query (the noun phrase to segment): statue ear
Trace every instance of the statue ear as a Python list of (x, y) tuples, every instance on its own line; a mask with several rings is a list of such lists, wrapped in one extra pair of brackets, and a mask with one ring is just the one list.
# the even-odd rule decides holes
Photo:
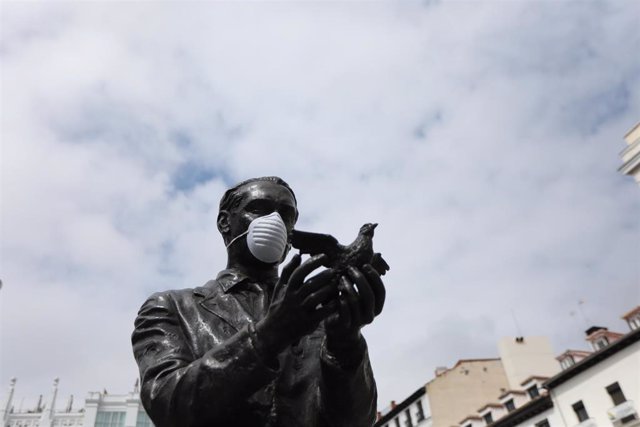
[(217, 227), (220, 233), (224, 236), (228, 235), (230, 229), (229, 216), (229, 212), (225, 210), (223, 210), (219, 212), (217, 219)]

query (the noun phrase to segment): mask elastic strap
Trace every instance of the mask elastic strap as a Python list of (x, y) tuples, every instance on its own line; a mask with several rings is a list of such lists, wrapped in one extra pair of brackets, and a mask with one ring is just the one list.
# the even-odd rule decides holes
[(236, 241), (240, 238), (248, 234), (249, 232), (249, 230), (248, 230), (244, 232), (232, 239), (226, 246), (227, 249)]

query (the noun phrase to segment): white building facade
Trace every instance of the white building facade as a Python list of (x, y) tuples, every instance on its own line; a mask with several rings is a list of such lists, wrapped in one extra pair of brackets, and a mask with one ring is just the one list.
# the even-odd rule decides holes
[(428, 398), (427, 399), (425, 386), (422, 386), (408, 397), (400, 403), (392, 402), (390, 407), (383, 410), (383, 412), (378, 414), (378, 419), (374, 425), (376, 427), (431, 427), (432, 424)]
[[(640, 306), (623, 316), (632, 330), (626, 334), (620, 334), (601, 327), (590, 328), (587, 332), (587, 339), (591, 344), (593, 352), (569, 350), (557, 358), (563, 370), (545, 381), (539, 377), (537, 383), (538, 392), (527, 393), (526, 400), (521, 399), (499, 418), (489, 422), (483, 419), (480, 413), (462, 422), (459, 427), (554, 427), (558, 426), (571, 427), (640, 427), (640, 326)], [(529, 391), (533, 380), (522, 382), (522, 391)]]
[(63, 409), (57, 408), (58, 388), (58, 379), (54, 380), (53, 388), (47, 401), (43, 402), (41, 397), (35, 406), (25, 409), (20, 406), (16, 408), (14, 400), (16, 379), (12, 379), (7, 395), (0, 409), (0, 418), (2, 422), (2, 427), (154, 427), (141, 404), (137, 382), (132, 392), (122, 395), (115, 395), (105, 392), (90, 392), (84, 401), (83, 407), (73, 410), (73, 399), (72, 395)]
[(548, 390), (559, 418), (565, 422), (560, 425), (585, 427), (594, 426), (617, 426), (640, 427), (640, 419), (638, 415), (638, 405), (640, 401), (640, 330), (634, 330), (570, 368), (550, 379), (545, 385)]

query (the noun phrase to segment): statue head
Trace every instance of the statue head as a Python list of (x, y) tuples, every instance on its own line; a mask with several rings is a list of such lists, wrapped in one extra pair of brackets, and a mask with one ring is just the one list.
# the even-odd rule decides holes
[[(274, 219), (280, 227), (284, 226), (287, 237), (292, 231), (298, 217), (297, 204), (294, 192), (286, 182), (278, 177), (261, 177), (247, 180), (240, 183), (226, 191), (221, 200), (217, 221), (217, 226), (227, 247), (229, 256), (243, 262), (262, 263), (252, 253), (244, 236), (248, 234), (251, 223), (255, 230), (256, 224)], [(287, 249), (277, 263), (281, 262), (286, 257)], [(270, 261), (265, 264), (274, 264)]]

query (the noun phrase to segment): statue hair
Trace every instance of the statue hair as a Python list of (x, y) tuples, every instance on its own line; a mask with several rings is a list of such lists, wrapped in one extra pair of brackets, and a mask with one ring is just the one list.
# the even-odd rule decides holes
[(276, 176), (267, 176), (265, 177), (260, 177), (248, 179), (237, 184), (226, 191), (220, 201), (219, 211), (225, 210), (230, 211), (239, 206), (243, 196), (239, 189), (244, 186), (253, 182), (265, 181), (274, 183), (285, 187), (291, 194), (297, 205), (297, 200), (293, 191), (289, 185), (282, 179)]

